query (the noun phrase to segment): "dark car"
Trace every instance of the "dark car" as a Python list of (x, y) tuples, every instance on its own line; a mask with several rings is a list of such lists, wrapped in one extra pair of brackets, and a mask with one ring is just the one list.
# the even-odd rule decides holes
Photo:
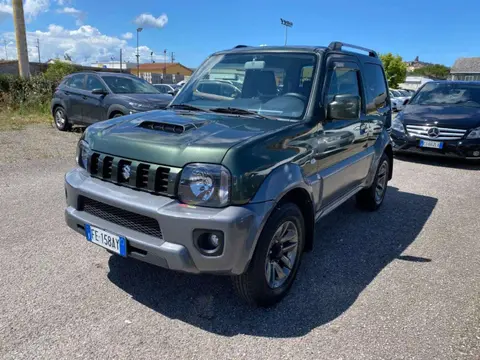
[[(392, 115), (387, 83), (381, 61), (375, 51), (335, 42), (326, 47), (311, 46), (238, 47), (213, 54), (198, 68), (166, 110), (135, 114), (89, 126), (80, 138), (77, 148), (77, 167), (65, 175), (66, 208), (65, 219), (70, 227), (88, 240), (119, 256), (130, 257), (172, 270), (194, 273), (232, 275), (235, 289), (249, 303), (264, 306), (272, 305), (287, 294), (294, 281), (303, 253), (314, 248), (315, 226), (328, 214), (354, 196), (362, 209), (376, 211), (384, 201), (393, 167), (393, 152), (388, 130)], [(240, 72), (243, 80), (240, 93), (222, 90), (223, 82), (210, 81), (212, 76)], [(277, 74), (282, 74), (283, 91), (279, 94)], [(368, 55), (353, 51), (345, 51), (344, 47), (367, 51)], [(212, 84), (216, 93), (208, 92)]]
[(75, 124), (87, 126), (96, 122), (133, 113), (165, 108), (172, 99), (171, 95), (162, 94), (154, 87), (144, 80), (129, 74), (123, 74), (107, 72), (82, 72), (66, 76), (55, 91), (51, 104), (51, 109), (57, 129), (63, 131), (70, 129)]
[(393, 122), (391, 136), (394, 143), (394, 151), (454, 157), (468, 159), (480, 159), (480, 82), (442, 81), (433, 81), (425, 84), (419, 89), (409, 102), (404, 111), (400, 113)]

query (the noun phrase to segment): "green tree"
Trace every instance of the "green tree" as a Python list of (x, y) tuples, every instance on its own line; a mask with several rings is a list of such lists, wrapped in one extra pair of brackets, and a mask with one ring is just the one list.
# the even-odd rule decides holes
[(406, 65), (403, 61), (402, 57), (398, 55), (394, 55), (390, 53), (380, 55), (380, 58), (383, 64), (386, 74), (389, 86), (389, 87), (393, 88), (397, 88), (399, 84), (405, 81), (406, 77), (407, 69)]
[(446, 66), (439, 64), (435, 64), (431, 65), (428, 65), (424, 67), (417, 69), (415, 69), (412, 73), (412, 74), (421, 76), (425, 76), (434, 79), (447, 79), (448, 76), (450, 72), (450, 68)]
[(61, 60), (55, 60), (54, 63), (49, 64), (47, 69), (44, 74), (45, 78), (52, 81), (59, 82), (65, 76), (79, 70), (75, 67), (75, 66), (69, 63), (60, 61)]

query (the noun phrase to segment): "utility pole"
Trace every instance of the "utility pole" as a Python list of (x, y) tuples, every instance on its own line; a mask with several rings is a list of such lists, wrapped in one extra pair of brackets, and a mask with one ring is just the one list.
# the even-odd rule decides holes
[(29, 77), (30, 75), (26, 36), (25, 21), (24, 17), (23, 2), (22, 0), (12, 0), (14, 26), (16, 35), (17, 53), (19, 68), (19, 73), (21, 77)]
[(120, 49), (120, 58), (119, 56), (120, 60), (120, 72), (124, 72), (122, 70), (122, 49)]
[(166, 75), (166, 71), (167, 55), (167, 49), (165, 49), (164, 52), (164, 81), (165, 79)]
[(281, 18), (281, 23), (284, 27), (285, 25), (285, 47), (287, 44), (287, 32), (289, 27), (291, 28), (293, 26), (293, 22), (288, 21)]
[(153, 56), (154, 52), (152, 50), (151, 55), (151, 63), (154, 63)]
[(175, 57), (174, 56), (174, 52), (171, 52), (171, 63), (174, 63)]
[(37, 40), (37, 45), (36, 45), (38, 53), (38, 62), (41, 63), (40, 50), (40, 43), (38, 37)]
[(5, 55), (5, 60), (8, 60), (8, 54), (7, 47), (7, 43), (6, 39), (4, 39)]
[(138, 28), (137, 29), (137, 55), (136, 53), (137, 61), (137, 77), (140, 77), (139, 72), (139, 54), (139, 33), (144, 29), (140, 27)]

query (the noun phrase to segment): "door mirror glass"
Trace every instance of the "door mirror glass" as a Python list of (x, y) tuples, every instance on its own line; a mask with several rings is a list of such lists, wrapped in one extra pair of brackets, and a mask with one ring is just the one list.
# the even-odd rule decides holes
[(103, 95), (109, 94), (108, 93), (105, 89), (101, 88), (96, 88), (92, 90), (92, 94), (96, 94)]
[(333, 101), (328, 104), (327, 111), (327, 118), (331, 120), (355, 120), (359, 119), (360, 115), (361, 100), (359, 95), (345, 95), (339, 94), (334, 97)]
[(170, 90), (169, 92), (168, 90), (168, 94), (172, 95), (173, 97), (175, 95), (175, 91), (174, 90)]

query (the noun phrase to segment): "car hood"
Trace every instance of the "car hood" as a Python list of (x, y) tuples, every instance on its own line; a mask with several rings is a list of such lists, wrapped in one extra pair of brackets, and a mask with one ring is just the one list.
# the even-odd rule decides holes
[(171, 102), (172, 98), (172, 96), (171, 95), (163, 94), (118, 94), (116, 95), (121, 96), (123, 100), (130, 101), (140, 103), (160, 103), (165, 104)]
[(480, 126), (480, 108), (473, 107), (451, 106), (434, 106), (412, 105), (407, 105), (403, 113), (403, 121), (405, 125), (435, 125), (439, 127), (455, 128), (469, 130), (467, 129), (475, 128)]
[(278, 131), (292, 123), (282, 121), (263, 119), (257, 117), (233, 116), (221, 114), (183, 112), (185, 111), (153, 111), (130, 115), (94, 124), (88, 127), (85, 133), (85, 139), (89, 144), (92, 150), (125, 158), (176, 167), (181, 167), (190, 162), (221, 163), (224, 156), (231, 147), (249, 139)]

